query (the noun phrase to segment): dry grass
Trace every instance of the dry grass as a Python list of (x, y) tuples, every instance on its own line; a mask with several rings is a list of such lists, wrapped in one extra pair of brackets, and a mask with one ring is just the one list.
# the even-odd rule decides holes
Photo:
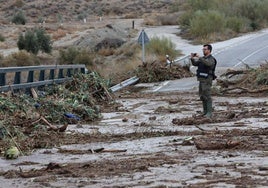
[(39, 64), (38, 58), (34, 55), (25, 51), (26, 50), (22, 50), (20, 51), (12, 54), (6, 57), (2, 60), (1, 61), (1, 66), (5, 67), (20, 66), (30, 66)]
[(127, 61), (121, 61), (116, 63), (112, 62), (110, 63), (112, 64), (97, 64), (95, 68), (96, 70), (103, 78), (111, 80), (112, 84), (116, 84), (132, 76), (134, 76), (134, 71), (138, 66), (142, 65), (142, 62), (138, 59), (133, 59), (135, 60)]
[(114, 54), (115, 53), (115, 49), (111, 48), (103, 48), (99, 50), (98, 51), (98, 55), (105, 56), (110, 56)]
[(68, 32), (68, 31), (61, 29), (56, 30), (58, 31), (53, 32), (52, 39), (54, 40), (58, 40), (64, 37), (65, 37)]

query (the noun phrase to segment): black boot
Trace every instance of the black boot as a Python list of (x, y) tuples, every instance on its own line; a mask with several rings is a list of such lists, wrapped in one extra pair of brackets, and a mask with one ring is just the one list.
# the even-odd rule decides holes
[(201, 115), (206, 115), (207, 113), (207, 102), (204, 100), (202, 100), (203, 108), (203, 114)]
[(212, 102), (213, 101), (210, 100), (206, 101), (207, 111), (208, 112), (204, 115), (208, 118), (211, 118), (212, 116)]

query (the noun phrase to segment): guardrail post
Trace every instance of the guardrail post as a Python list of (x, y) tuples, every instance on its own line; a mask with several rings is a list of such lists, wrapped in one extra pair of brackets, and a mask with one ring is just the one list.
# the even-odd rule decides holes
[(63, 71), (63, 69), (59, 69), (58, 78), (64, 78)]
[(80, 72), (81, 70), (81, 73), (86, 74), (86, 70), (85, 72), (86, 69), (85, 68), (81, 68)]
[[(44, 81), (45, 79), (45, 70), (40, 70), (39, 77), (39, 81)], [(44, 87), (45, 86), (38, 86), (38, 90), (42, 90)]]
[[(27, 83), (32, 82), (33, 82), (34, 78), (34, 71), (29, 71), (28, 74)], [(26, 93), (30, 93), (30, 88), (27, 88), (26, 91)]]
[(68, 69), (67, 70), (67, 76), (70, 77), (72, 76), (72, 69), (70, 68)]
[(39, 79), (39, 81), (44, 81), (45, 79), (45, 70), (40, 70)]
[(6, 84), (6, 73), (0, 73), (0, 86), (5, 86)]
[(53, 80), (55, 76), (55, 71), (56, 70), (52, 69), (50, 71), (49, 79)]
[(20, 84), (21, 82), (21, 72), (17, 72), (15, 73), (14, 84)]
[(33, 82), (34, 76), (34, 71), (29, 71), (28, 74), (27, 83), (32, 82)]

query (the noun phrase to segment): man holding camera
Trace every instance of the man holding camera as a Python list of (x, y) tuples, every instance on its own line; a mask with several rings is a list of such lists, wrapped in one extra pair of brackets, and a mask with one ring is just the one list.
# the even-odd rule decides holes
[(203, 104), (203, 115), (207, 117), (207, 118), (211, 118), (212, 114), (212, 104), (211, 91), (212, 81), (216, 78), (215, 73), (215, 69), (217, 62), (215, 58), (211, 55), (212, 47), (210, 44), (206, 44), (204, 45), (203, 46), (203, 57), (198, 57), (200, 56), (196, 53), (191, 53), (191, 61), (193, 65), (193, 66), (197, 66), (197, 79), (199, 82), (199, 95), (201, 100)]

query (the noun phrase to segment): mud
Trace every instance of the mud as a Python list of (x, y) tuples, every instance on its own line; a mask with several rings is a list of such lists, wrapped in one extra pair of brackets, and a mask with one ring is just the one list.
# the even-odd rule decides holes
[[(106, 106), (102, 114), (104, 118), (100, 121), (85, 125), (76, 124), (70, 125), (64, 133), (52, 133), (43, 137), (41, 144), (47, 144), (47, 149), (34, 150), (31, 155), (21, 156), (15, 160), (0, 159), (0, 170), (2, 186), (23, 187), (264, 187), (268, 186), (268, 106), (266, 94), (262, 94), (247, 96), (213, 96), (214, 104), (214, 112), (212, 120), (201, 117), (201, 103), (198, 99), (196, 91), (189, 92), (151, 93), (145, 92), (133, 86), (115, 94), (117, 105)], [(58, 147), (54, 148), (49, 147), (49, 142), (57, 143)]]

